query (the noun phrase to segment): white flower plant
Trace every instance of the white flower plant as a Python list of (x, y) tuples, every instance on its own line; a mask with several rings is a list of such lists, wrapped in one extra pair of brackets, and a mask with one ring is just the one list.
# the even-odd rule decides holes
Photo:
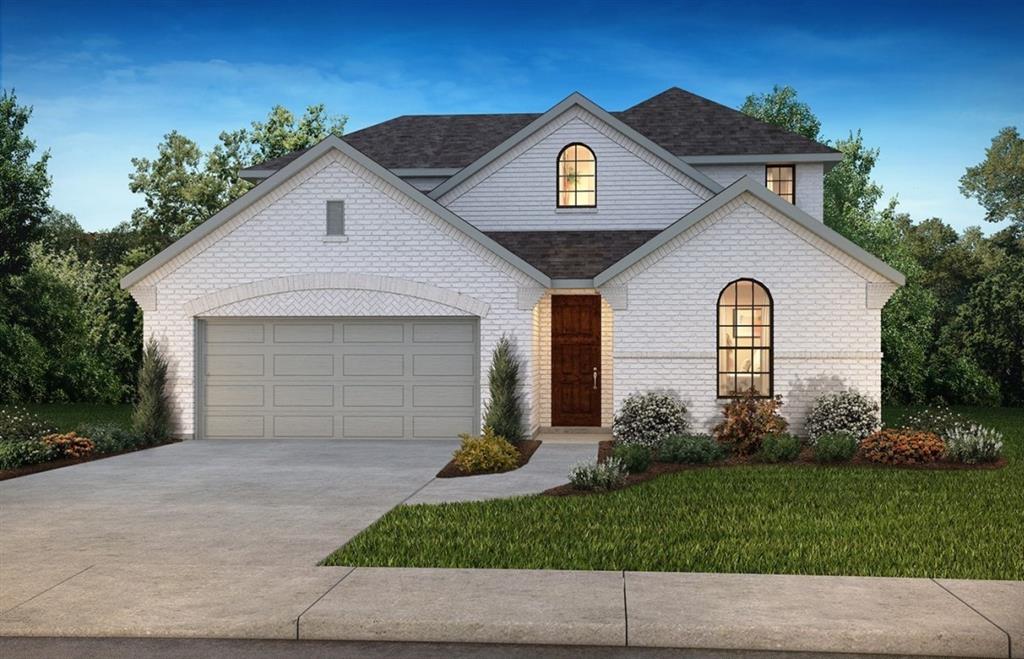
[(880, 428), (879, 406), (876, 401), (854, 390), (824, 394), (816, 399), (807, 418), (805, 427), (812, 445), (823, 435), (833, 433), (846, 433), (855, 437), (859, 442)]
[(685, 433), (688, 429), (687, 412), (686, 406), (673, 393), (652, 391), (652, 392), (630, 394), (623, 402), (613, 421), (613, 435), (617, 443), (641, 445), (653, 449), (659, 448), (668, 437)]

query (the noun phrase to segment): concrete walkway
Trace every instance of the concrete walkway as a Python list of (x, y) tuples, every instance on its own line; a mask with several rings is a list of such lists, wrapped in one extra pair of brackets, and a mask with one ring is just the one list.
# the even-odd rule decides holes
[(49, 587), (5, 610), (0, 616), (0, 636), (264, 638), (366, 641), (418, 641), (438, 643), (495, 643), (694, 648), (798, 652), (990, 657), (1024, 657), (1024, 582), (764, 575), (502, 570), (457, 570), (386, 568), (240, 568), (139, 565), (89, 567), (69, 577), (55, 570)]

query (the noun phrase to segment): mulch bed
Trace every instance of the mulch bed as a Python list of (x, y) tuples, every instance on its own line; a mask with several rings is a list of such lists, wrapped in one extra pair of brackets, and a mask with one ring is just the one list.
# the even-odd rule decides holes
[(539, 440), (523, 440), (514, 444), (519, 452), (519, 459), (516, 467), (512, 469), (499, 472), (480, 472), (468, 473), (461, 470), (454, 462), (454, 460), (448, 462), (436, 475), (437, 478), (450, 478), (479, 475), (490, 473), (502, 473), (520, 468), (526, 465), (532, 456), (540, 446), (542, 442)]
[(79, 458), (67, 458), (44, 463), (29, 465), (13, 469), (0, 470), (0, 481), (11, 479), (32, 474), (103, 459), (154, 448), (183, 441), (179, 439), (169, 439), (159, 443), (144, 447), (135, 448), (113, 453), (95, 455)]
[[(992, 463), (969, 464), (940, 461), (926, 464), (910, 465), (890, 465), (871, 462), (858, 455), (848, 462), (832, 463), (818, 463), (811, 448), (805, 447), (795, 461), (784, 463), (773, 463), (787, 466), (894, 469), (939, 471), (944, 470), (991, 470), (1003, 468), (1008, 464), (1007, 458), (1003, 457)], [(752, 456), (733, 456), (708, 464), (688, 464), (653, 462), (647, 470), (641, 473), (627, 475), (622, 489), (645, 482), (666, 474), (695, 469), (722, 468), (757, 465), (769, 465)], [(567, 483), (542, 492), (545, 496), (579, 496), (605, 493), (603, 491), (579, 490)], [(598, 461), (602, 462), (611, 457), (614, 444), (613, 440), (603, 440), (598, 445)]]

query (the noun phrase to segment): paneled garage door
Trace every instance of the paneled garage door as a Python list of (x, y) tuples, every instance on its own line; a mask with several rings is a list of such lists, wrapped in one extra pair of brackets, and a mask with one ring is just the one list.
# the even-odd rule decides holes
[(297, 318), (293, 319), (209, 319), (199, 322), (199, 379), (197, 427), (205, 438), (452, 438), (476, 428), (479, 405), (478, 325), (475, 318), (411, 318), (347, 319)]

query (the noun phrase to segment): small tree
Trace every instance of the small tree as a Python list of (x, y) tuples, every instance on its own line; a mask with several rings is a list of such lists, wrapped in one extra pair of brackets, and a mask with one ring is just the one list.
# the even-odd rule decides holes
[(513, 352), (510, 340), (503, 335), (495, 347), (489, 372), (490, 401), (486, 404), (484, 425), (492, 428), (495, 434), (511, 442), (518, 442), (523, 438), (522, 429), (522, 417), (520, 394), (519, 363)]
[(151, 443), (164, 440), (170, 436), (171, 428), (171, 416), (168, 398), (166, 391), (168, 365), (154, 338), (150, 338), (145, 347), (138, 380), (138, 398), (133, 415), (133, 430)]

